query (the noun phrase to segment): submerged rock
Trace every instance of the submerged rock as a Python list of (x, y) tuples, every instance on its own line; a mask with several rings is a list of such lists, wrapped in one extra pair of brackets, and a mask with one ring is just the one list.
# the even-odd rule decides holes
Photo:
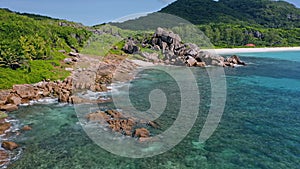
[(18, 106), (14, 104), (8, 104), (0, 106), (0, 110), (7, 111), (14, 111), (18, 109)]
[(23, 127), (22, 130), (25, 131), (29, 131), (33, 129), (29, 126), (27, 125)]
[(228, 58), (227, 58), (225, 62), (227, 62), (225, 63), (230, 65), (231, 64), (242, 65), (246, 65), (246, 63), (242, 61), (241, 60), (238, 56), (234, 55), (232, 56)]
[(10, 141), (3, 141), (1, 146), (5, 149), (8, 150), (13, 150), (19, 147), (19, 145), (14, 142)]
[(134, 133), (134, 137), (136, 137), (141, 138), (139, 137), (143, 138), (146, 138), (150, 136), (150, 132), (145, 128), (140, 128), (136, 129)]
[(6, 130), (8, 130), (11, 126), (11, 124), (7, 122), (3, 122), (5, 123), (0, 123), (0, 135), (4, 134)]
[(150, 132), (145, 128), (138, 128), (136, 127), (146, 126), (150, 126), (154, 128), (159, 128), (159, 126), (154, 122), (141, 119), (137, 119), (129, 117), (124, 116), (122, 113), (116, 110), (108, 110), (106, 111), (98, 111), (87, 115), (86, 118), (89, 122), (99, 122), (99, 124), (106, 126), (108, 126), (112, 131), (120, 133), (126, 136), (141, 138), (146, 138), (150, 137)]
[(3, 150), (0, 150), (0, 167), (4, 166), (10, 162), (9, 155), (9, 153)]

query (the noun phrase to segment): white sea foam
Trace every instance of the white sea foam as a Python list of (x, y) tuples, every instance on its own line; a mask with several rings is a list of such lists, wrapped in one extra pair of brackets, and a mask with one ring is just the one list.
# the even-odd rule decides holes
[(105, 97), (108, 95), (108, 92), (95, 92), (88, 90), (84, 92), (78, 94), (79, 97), (86, 99), (92, 100), (96, 100), (100, 98)]
[(47, 98), (43, 98), (38, 100), (33, 100), (29, 101), (29, 103), (20, 104), (20, 106), (27, 106), (35, 104), (49, 104), (58, 103), (58, 98), (54, 98), (46, 97)]

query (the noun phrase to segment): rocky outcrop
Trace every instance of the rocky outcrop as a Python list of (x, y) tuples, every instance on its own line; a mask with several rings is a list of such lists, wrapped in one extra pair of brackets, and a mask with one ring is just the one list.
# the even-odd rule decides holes
[(133, 39), (129, 38), (128, 39), (127, 41), (122, 49), (125, 53), (132, 54), (137, 53), (139, 50), (139, 48), (136, 44)]
[(141, 138), (147, 138), (151, 135), (149, 131), (144, 127), (138, 128), (138, 126), (150, 126), (154, 128), (159, 128), (159, 125), (158, 125), (154, 122), (141, 119), (137, 119), (130, 117), (128, 117), (120, 112), (115, 110), (108, 110), (106, 111), (98, 111), (87, 115), (86, 118), (89, 122), (94, 122), (98, 123), (103, 126), (108, 126), (112, 131), (120, 133), (126, 136)]
[(150, 62), (157, 63), (161, 62), (161, 60), (159, 58), (159, 54), (157, 53), (153, 53), (141, 52), (140, 54), (144, 59), (145, 57), (145, 60)]
[(163, 54), (164, 53), (167, 51), (175, 51), (181, 47), (182, 47), (182, 41), (179, 35), (175, 34), (171, 31), (168, 31), (163, 29), (159, 27), (156, 31), (151, 41), (151, 45), (156, 46), (156, 49), (161, 49)]
[(11, 150), (10, 151), (15, 149), (19, 147), (19, 145), (14, 142), (10, 141), (3, 141), (1, 146), (5, 149), (7, 150)]
[(5, 134), (5, 130), (6, 132), (9, 128), (10, 130), (11, 124), (7, 122), (0, 122), (0, 135)]
[(10, 161), (9, 157), (9, 153), (8, 152), (4, 150), (0, 150), (0, 168), (3, 166), (7, 165)]
[(22, 129), (24, 131), (29, 131), (33, 129), (29, 126), (27, 125), (25, 126), (23, 126)]
[[(239, 61), (235, 63), (236, 58), (232, 58), (236, 56), (233, 56), (226, 60), (222, 56), (204, 51), (201, 50), (196, 44), (188, 43), (183, 43), (179, 35), (176, 34), (171, 31), (160, 28), (158, 28), (150, 40), (146, 40), (142, 42), (133, 41), (132, 37), (125, 45), (124, 48), (129, 48), (127, 47), (141, 43), (141, 46), (150, 48), (154, 51), (160, 51), (164, 57), (160, 60), (157, 53), (152, 54), (144, 52), (138, 52), (146, 61), (150, 61), (156, 63), (161, 63), (173, 65), (186, 65), (190, 67), (193, 66), (200, 67), (204, 67), (208, 65), (219, 66), (225, 67), (228, 66), (233, 67), (233, 65), (245, 65), (245, 63), (239, 60)], [(132, 52), (128, 52), (128, 50), (123, 50), (127, 53), (132, 54)]]
[(245, 67), (246, 63), (242, 61), (241, 61), (239, 57), (235, 55), (232, 56), (228, 58), (226, 58), (225, 62), (224, 62), (226, 66), (229, 66), (234, 67), (236, 65), (244, 65)]
[(0, 110), (5, 111), (14, 111), (18, 109), (18, 106), (14, 104), (4, 104), (6, 105), (1, 105), (0, 108)]
[(143, 138), (146, 138), (150, 136), (150, 133), (147, 129), (143, 128), (139, 128), (135, 130), (134, 133), (134, 137), (136, 137), (141, 138), (139, 137)]
[(7, 101), (7, 100), (11, 93), (11, 90), (4, 90), (0, 91), (0, 105), (4, 105)]

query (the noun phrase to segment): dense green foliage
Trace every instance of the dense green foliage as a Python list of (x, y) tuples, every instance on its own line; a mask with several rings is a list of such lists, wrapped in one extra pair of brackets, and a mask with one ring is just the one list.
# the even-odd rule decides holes
[(122, 29), (118, 27), (108, 24), (104, 24), (100, 25), (92, 26), (94, 33), (91, 37), (86, 43), (82, 51), (83, 54), (86, 54), (100, 56), (107, 56), (111, 54), (117, 55), (121, 55), (125, 54), (122, 50), (123, 47), (125, 43), (125, 40), (129, 37), (131, 37), (138, 40), (138, 41), (142, 41), (145, 37), (150, 37), (153, 35), (153, 31), (147, 31), (135, 30), (135, 31), (127, 29)]
[(12, 12), (6, 9), (0, 9), (0, 70), (0, 88), (8, 88), (12, 86), (12, 84), (27, 83), (32, 83), (40, 81), (44, 79), (49, 79), (53, 80), (58, 79), (65, 78), (69, 73), (64, 70), (65, 65), (61, 61), (66, 57), (61, 53), (57, 51), (64, 50), (68, 52), (72, 49), (77, 50), (81, 49), (91, 34), (86, 28), (79, 24), (37, 15), (27, 14), (21, 14)]
[(300, 27), (300, 9), (289, 3), (284, 1), (264, 0), (221, 0), (217, 1), (209, 0), (178, 0), (164, 8), (160, 12), (172, 14), (183, 18), (195, 24), (222, 23), (229, 23), (233, 24), (240, 23), (256, 24), (260, 25), (264, 27), (273, 28), (295, 28)]
[[(65, 69), (66, 65), (60, 62), (63, 57), (64, 59), (63, 55), (58, 53), (55, 58), (54, 58), (50, 60), (37, 60), (29, 61), (30, 67), (26, 68), (13, 70), (9, 68), (0, 67), (0, 89), (6, 89), (10, 88), (15, 84), (30, 84), (35, 83), (41, 81), (45, 79), (53, 80), (64, 79), (68, 76), (69, 76), (69, 72), (65, 71)], [(60, 57), (58, 56), (61, 55)]]
[(6, 67), (17, 68), (14, 66), (19, 66), (32, 60), (40, 60), (51, 59), (56, 56), (54, 51), (61, 49), (68, 51), (70, 51), (72, 47), (74, 49), (80, 49), (84, 44), (88, 37), (89, 39), (90, 33), (86, 29), (74, 27), (75, 26), (68, 26), (68, 23), (64, 23), (66, 26), (62, 26), (63, 21), (49, 19), (45, 17), (34, 15), (22, 15), (15, 13), (9, 11), (5, 9), (0, 9), (0, 40), (0, 63), (2, 67)]
[(247, 44), (254, 44), (260, 47), (269, 47), (290, 46), (300, 46), (300, 28), (297, 28), (289, 30), (280, 28), (267, 28), (255, 26), (238, 25), (234, 24), (229, 24), (219, 23), (221, 24), (216, 24), (200, 25), (198, 26), (205, 34), (215, 46), (220, 47), (238, 47), (243, 46)]

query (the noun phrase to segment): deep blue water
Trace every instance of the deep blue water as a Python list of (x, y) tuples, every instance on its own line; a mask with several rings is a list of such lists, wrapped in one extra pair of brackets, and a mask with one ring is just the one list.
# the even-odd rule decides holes
[[(118, 156), (108, 152), (94, 143), (84, 131), (78, 121), (77, 115), (73, 106), (57, 104), (38, 104), (22, 107), (11, 115), (21, 120), (20, 125), (29, 124), (34, 130), (24, 133), (14, 140), (23, 147), (23, 153), (19, 160), (12, 164), (9, 168), (123, 168), (137, 169), (144, 168), (207, 168), (251, 168), (278, 169), (285, 168), (296, 169), (300, 168), (300, 52), (271, 52), (269, 53), (256, 53), (240, 54), (241, 58), (249, 64), (245, 67), (225, 68), (227, 88), (226, 106), (218, 127), (211, 137), (203, 144), (198, 143), (199, 135), (210, 108), (211, 86), (209, 78), (205, 69), (195, 68), (191, 69), (197, 80), (200, 98), (199, 113), (193, 128), (179, 144), (167, 152), (160, 155), (148, 158), (134, 159)], [(161, 133), (172, 126), (178, 114), (181, 99), (178, 84), (167, 74), (152, 68), (141, 72), (136, 80), (131, 82), (130, 99), (138, 110), (147, 110), (150, 106), (147, 95), (154, 89), (159, 89), (165, 92), (168, 101), (165, 112), (155, 121), (161, 125), (161, 129), (149, 129), (153, 135)], [(113, 104), (99, 104), (100, 108), (112, 108)], [(122, 93), (122, 88), (118, 92)]]

